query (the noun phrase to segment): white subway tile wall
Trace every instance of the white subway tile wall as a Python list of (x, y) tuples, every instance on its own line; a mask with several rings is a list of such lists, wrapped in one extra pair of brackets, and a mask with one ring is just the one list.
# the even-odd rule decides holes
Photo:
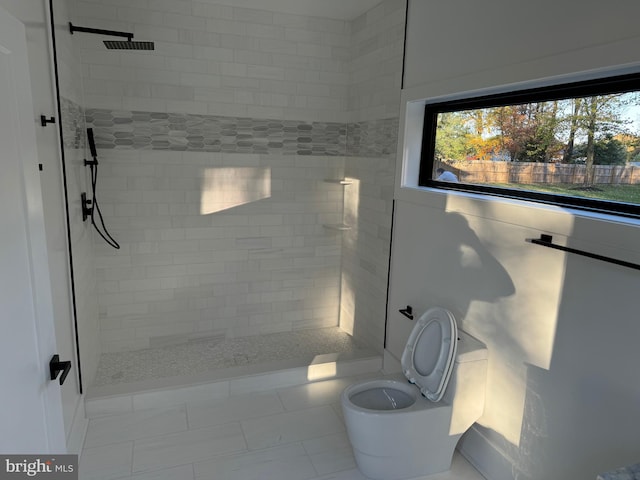
[(353, 227), (343, 233), (341, 280), (341, 302), (340, 325), (358, 339), (381, 351), (384, 343), (388, 265), (390, 250), (394, 179), (396, 157), (404, 33), (405, 1), (386, 0), (351, 22), (351, 78), (348, 95), (350, 115), (347, 138), (348, 155), (345, 164), (345, 176), (353, 181), (352, 185), (345, 187), (344, 222)]
[[(131, 350), (213, 335), (235, 337), (341, 324), (380, 351), (382, 347), (401, 68), (404, 1), (388, 0), (351, 22), (179, 0), (77, 0), (72, 22), (82, 25), (135, 32), (136, 39), (155, 41), (156, 49), (150, 52), (106, 51), (99, 36), (76, 34), (81, 51), (85, 109), (99, 140), (98, 198), (109, 230), (123, 247), (116, 252), (94, 235), (95, 277), (98, 288), (101, 344), (104, 352)], [(232, 150), (210, 148), (212, 136), (194, 134), (184, 125), (198, 115), (198, 121), (239, 121), (252, 128), (269, 125), (284, 129), (280, 140), (269, 136), (266, 142), (253, 142), (236, 129)], [(296, 148), (287, 143), (286, 127), (320, 126), (325, 139), (327, 125), (342, 131), (342, 138), (319, 144), (317, 135), (296, 135)], [(348, 176), (358, 181), (345, 187), (324, 180)], [(322, 225), (352, 223), (352, 229), (345, 234)], [(220, 146), (227, 132), (219, 131)], [(99, 123), (109, 115), (111, 123)], [(299, 148), (311, 140), (311, 148)]]
[(349, 119), (346, 107), (349, 76), (350, 22), (346, 21), (284, 14), (245, 8), (214, 5), (206, 2), (164, 1), (125, 3), (118, 0), (77, 1), (73, 20), (79, 24), (134, 32), (135, 39), (155, 41), (155, 50), (148, 52), (106, 52), (99, 36), (83, 35), (81, 45), (84, 70), (85, 107), (207, 114), (257, 118), (294, 119), (309, 121), (345, 122)]
[(315, 156), (312, 163), (299, 156), (254, 155), (136, 150), (100, 150), (99, 199), (109, 229), (122, 246), (118, 251), (97, 244), (96, 257), (102, 344), (104, 352), (142, 348), (200, 336), (222, 335), (232, 337), (337, 325), (339, 297), (340, 236), (325, 230), (322, 223), (336, 223), (342, 220), (343, 190), (323, 180), (343, 176), (344, 158)]
[(351, 37), (350, 48), (350, 81), (348, 89), (348, 108), (351, 113), (350, 120), (354, 122), (368, 121), (386, 118), (397, 118), (399, 114), (405, 27), (406, 2), (399, 0), (384, 0), (380, 4), (354, 20), (350, 24)]

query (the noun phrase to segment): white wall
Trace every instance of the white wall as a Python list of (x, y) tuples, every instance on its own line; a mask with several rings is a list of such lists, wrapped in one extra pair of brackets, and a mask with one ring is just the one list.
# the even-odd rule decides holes
[(59, 143), (58, 123), (42, 128), (39, 123), (39, 115), (54, 116), (59, 123), (55, 98), (48, 20), (44, 1), (25, 2), (17, 0), (1, 0), (0, 5), (25, 24), (27, 37), (32, 93), (34, 106), (34, 122), (37, 122), (36, 135), (39, 160), (43, 166), (40, 177), (41, 183), (49, 265), (56, 330), (56, 343), (61, 360), (68, 360), (72, 362), (72, 370), (61, 389), (63, 413), (68, 445), (74, 449), (73, 424), (78, 408), (82, 409), (78, 386), (76, 353), (75, 348), (69, 277), (69, 262)]
[(632, 22), (640, 13), (637, 2), (589, 3), (578, 6), (570, 1), (533, 3), (493, 2), (490, 8), (469, 0), (435, 4), (411, 0), (409, 7), (405, 86), (403, 94), (395, 194), (396, 198), (387, 348), (398, 359), (412, 324), (396, 311), (409, 303), (419, 311), (437, 303), (454, 311), (461, 327), (488, 344), (490, 355), (485, 412), (460, 445), (463, 451), (489, 479), (594, 478), (600, 472), (638, 461), (640, 438), (637, 427), (640, 392), (634, 370), (640, 359), (635, 343), (640, 333), (635, 296), (640, 282), (636, 271), (533, 245), (524, 240), (551, 233), (558, 243), (640, 263), (640, 221), (602, 216), (520, 202), (415, 188), (423, 107), (428, 98), (457, 98), (474, 91), (507, 91), (512, 84), (539, 85), (566, 79), (583, 79), (609, 72), (638, 71), (637, 56), (640, 39)]

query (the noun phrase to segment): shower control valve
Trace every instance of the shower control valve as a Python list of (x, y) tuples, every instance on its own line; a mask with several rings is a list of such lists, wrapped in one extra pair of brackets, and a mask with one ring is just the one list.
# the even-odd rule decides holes
[(86, 193), (84, 192), (82, 193), (81, 194), (81, 204), (83, 221), (86, 221), (93, 213), (93, 209), (92, 200), (87, 199)]

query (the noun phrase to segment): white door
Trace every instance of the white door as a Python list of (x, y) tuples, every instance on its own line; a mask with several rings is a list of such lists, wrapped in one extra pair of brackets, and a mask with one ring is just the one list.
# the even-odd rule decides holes
[(17, 453), (27, 454), (66, 453), (65, 437), (59, 383), (50, 380), (48, 364), (56, 349), (50, 279), (49, 275), (35, 136), (36, 121), (33, 114), (24, 25), (0, 7), (0, 327), (0, 452), (4, 454)]

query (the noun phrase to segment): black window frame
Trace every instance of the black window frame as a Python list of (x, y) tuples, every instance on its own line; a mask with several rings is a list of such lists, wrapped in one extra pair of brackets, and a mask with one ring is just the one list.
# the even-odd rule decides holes
[(587, 211), (634, 218), (640, 218), (640, 204), (635, 204), (561, 195), (486, 185), (470, 184), (439, 181), (433, 178), (433, 170), (435, 159), (435, 143), (438, 113), (443, 113), (537, 102), (559, 100), (580, 97), (640, 91), (640, 73), (624, 75), (548, 86), (474, 97), (436, 103), (426, 103), (425, 108), (418, 186), (489, 195), (504, 198), (524, 200)]

